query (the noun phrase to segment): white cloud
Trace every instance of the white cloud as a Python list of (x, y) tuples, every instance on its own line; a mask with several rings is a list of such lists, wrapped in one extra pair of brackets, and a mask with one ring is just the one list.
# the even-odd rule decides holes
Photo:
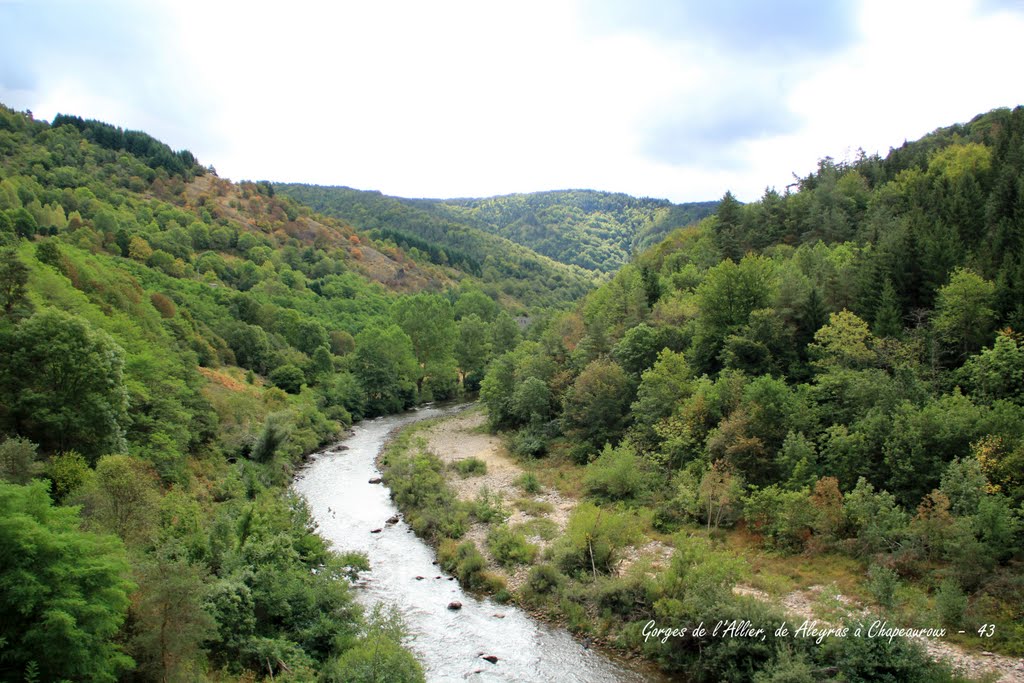
[[(1019, 13), (978, 10), (968, 2), (907, 4), (865, 0), (856, 31), (834, 25), (841, 12), (821, 12), (796, 31), (785, 21), (763, 28), (778, 34), (756, 50), (743, 50), (733, 38), (697, 40), (673, 23), (594, 24), (594, 0), (525, 1), (513, 4), (456, 1), (365, 3), (277, 3), (163, 2), (145, 12), (128, 3), (109, 0), (60, 28), (59, 0), (18, 4), (17, 20), (2, 28), (7, 5), (0, 5), (0, 99), (48, 119), (59, 110), (146, 130), (178, 148), (187, 147), (225, 176), (348, 185), (406, 196), (469, 196), (572, 187), (588, 187), (683, 200), (717, 199), (728, 187), (744, 200), (756, 199), (767, 185), (783, 188), (793, 173), (807, 174), (825, 154), (840, 157), (856, 146), (884, 153), (889, 147), (994, 107), (1018, 104), (1014, 76), (1023, 62), (1015, 47), (1024, 27)], [(808, 38), (809, 51), (786, 48), (793, 35), (823, 27), (836, 37), (835, 45)], [(718, 30), (734, 31), (737, 14), (734, 6)], [(10, 44), (26, 61), (4, 57), (3, 38)], [(722, 17), (700, 14), (711, 26)], [(104, 41), (128, 47), (103, 49)], [(81, 33), (90, 40), (66, 40)]]

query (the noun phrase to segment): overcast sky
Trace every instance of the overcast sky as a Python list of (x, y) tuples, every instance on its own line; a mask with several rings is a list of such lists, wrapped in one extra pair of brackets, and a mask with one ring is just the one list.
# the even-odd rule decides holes
[(118, 1), (0, 0), (0, 102), (48, 120), (60, 111), (147, 131), (177, 149), (188, 148), (223, 177), (335, 184), (411, 197), (467, 197), (564, 188), (588, 188), (688, 201), (719, 198), (728, 188), (746, 202), (813, 170), (820, 157), (851, 158), (858, 147), (884, 154), (890, 147), (996, 107), (1023, 104), (1024, 1), (996, 0), (906, 2), (895, 0), (518, 0), (511, 2), (420, 0), (310, 2)]

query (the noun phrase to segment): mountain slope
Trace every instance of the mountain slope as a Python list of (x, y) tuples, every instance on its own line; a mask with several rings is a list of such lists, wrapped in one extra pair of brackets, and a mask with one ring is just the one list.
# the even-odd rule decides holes
[(361, 191), (343, 187), (327, 187), (280, 183), (272, 185), (277, 192), (368, 232), (376, 237), (424, 254), (433, 262), (451, 264), (479, 276), (492, 292), (499, 291), (518, 300), (540, 306), (556, 306), (575, 301), (593, 286), (594, 275), (581, 268), (560, 263), (513, 242), (436, 211), (432, 202), (389, 197), (377, 192)]
[(437, 200), (431, 203), (437, 211), (507, 238), (563, 263), (570, 263), (592, 270), (611, 272), (626, 264), (634, 252), (672, 229), (685, 226), (713, 213), (718, 202), (704, 202), (676, 205), (666, 200), (632, 197), (628, 195), (587, 190), (568, 190), (509, 195), (480, 199)]
[[(512, 249), (522, 259), (529, 260), (528, 252), (510, 246), (506, 240), (560, 263), (599, 273), (611, 272), (628, 262), (635, 251), (648, 245), (673, 229), (687, 225), (714, 212), (717, 201), (675, 205), (665, 200), (633, 198), (625, 194), (580, 190), (518, 194), (482, 199), (403, 199), (346, 188), (277, 183), (273, 186), (280, 192), (325, 213), (347, 220), (363, 229), (374, 229), (380, 233), (416, 237), (447, 246), (456, 262), (479, 262), (482, 255), (500, 253)], [(508, 277), (515, 269), (501, 268), (501, 276)], [(481, 236), (479, 231), (502, 239), (496, 240)]]

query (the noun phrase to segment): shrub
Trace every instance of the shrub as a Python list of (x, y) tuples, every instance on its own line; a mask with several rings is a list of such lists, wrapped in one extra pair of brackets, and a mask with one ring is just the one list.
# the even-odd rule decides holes
[(463, 477), (478, 476), (486, 474), (487, 470), (487, 466), (484, 461), (474, 457), (459, 460), (452, 463), (451, 467)]
[(276, 386), (290, 394), (298, 394), (305, 381), (305, 376), (301, 369), (294, 365), (290, 364), (285, 364), (273, 370), (269, 376), (270, 381)]
[(581, 503), (574, 511), (564, 534), (554, 546), (554, 554), (561, 569), (568, 574), (593, 575), (611, 573), (620, 550), (641, 535), (636, 518), (628, 514), (602, 509), (588, 503)]
[(747, 497), (744, 506), (744, 515), (748, 525), (752, 530), (761, 534), (768, 545), (779, 549), (799, 551), (809, 536), (815, 517), (815, 510), (806, 491), (786, 491), (775, 485), (756, 490)]
[(937, 617), (942, 624), (951, 628), (956, 628), (962, 625), (969, 601), (958, 584), (953, 579), (946, 579), (940, 585), (935, 594), (935, 609)]
[(491, 493), (487, 486), (481, 488), (476, 498), (472, 504), (472, 514), (480, 523), (489, 524), (495, 522), (502, 522), (509, 517), (508, 511), (504, 508), (502, 498), (500, 494)]
[(535, 474), (531, 472), (526, 472), (519, 477), (516, 481), (516, 484), (522, 488), (524, 492), (531, 495), (540, 493), (541, 489), (541, 486)]
[(894, 608), (896, 591), (899, 585), (897, 574), (890, 568), (879, 565), (872, 565), (868, 572), (867, 588), (877, 604), (888, 609)]
[(564, 581), (564, 577), (555, 566), (548, 563), (542, 563), (532, 568), (529, 573), (526, 584), (530, 591), (539, 595), (545, 595), (557, 591), (561, 586)]
[(488, 547), (497, 562), (504, 566), (510, 566), (516, 564), (528, 564), (532, 563), (537, 553), (537, 546), (527, 542), (525, 537), (521, 532), (511, 529), (503, 524), (490, 531), (487, 539)]
[(608, 501), (636, 499), (649, 490), (651, 481), (641, 458), (637, 456), (633, 448), (624, 444), (616, 448), (606, 445), (600, 456), (587, 466), (584, 481), (584, 485), (589, 495)]

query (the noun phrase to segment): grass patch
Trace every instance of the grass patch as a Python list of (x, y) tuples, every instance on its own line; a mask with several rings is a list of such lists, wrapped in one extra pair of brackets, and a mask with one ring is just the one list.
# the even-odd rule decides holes
[(557, 524), (551, 520), (546, 518), (536, 518), (514, 526), (513, 528), (519, 531), (529, 538), (536, 537), (548, 541), (552, 540), (557, 536), (559, 529)]
[(463, 459), (451, 463), (450, 467), (462, 477), (466, 478), (474, 476), (480, 476), (487, 473), (487, 465), (483, 460), (473, 457)]
[(515, 502), (516, 507), (520, 509), (524, 514), (535, 517), (553, 512), (554, 507), (550, 502), (534, 500), (529, 498), (518, 498)]

